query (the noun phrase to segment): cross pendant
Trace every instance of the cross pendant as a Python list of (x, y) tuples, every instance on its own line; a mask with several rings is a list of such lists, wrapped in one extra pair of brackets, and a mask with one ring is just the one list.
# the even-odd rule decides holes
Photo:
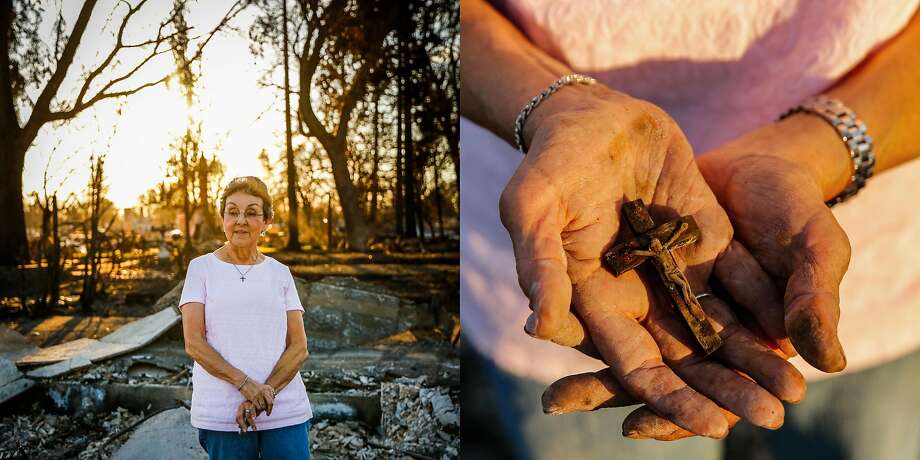
[(693, 216), (684, 216), (657, 226), (651, 218), (642, 199), (624, 203), (623, 208), (628, 223), (635, 235), (632, 240), (618, 244), (603, 254), (603, 263), (617, 276), (635, 268), (647, 259), (651, 259), (661, 280), (669, 295), (673, 305), (679, 312), (706, 356), (722, 346), (722, 341), (712, 326), (690, 287), (690, 283), (680, 269), (675, 255), (672, 250), (696, 242), (701, 234)]
[(240, 277), (241, 283), (245, 281), (245, 277), (243, 276)]

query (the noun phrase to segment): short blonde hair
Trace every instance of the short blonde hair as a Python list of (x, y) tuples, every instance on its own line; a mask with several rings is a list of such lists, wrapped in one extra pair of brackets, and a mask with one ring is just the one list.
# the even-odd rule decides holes
[(226, 201), (229, 196), (237, 192), (243, 192), (257, 197), (261, 199), (263, 203), (263, 216), (265, 220), (272, 219), (273, 215), (272, 201), (265, 183), (255, 176), (244, 176), (234, 178), (228, 183), (220, 197), (219, 206), (220, 215), (223, 216), (225, 211)]

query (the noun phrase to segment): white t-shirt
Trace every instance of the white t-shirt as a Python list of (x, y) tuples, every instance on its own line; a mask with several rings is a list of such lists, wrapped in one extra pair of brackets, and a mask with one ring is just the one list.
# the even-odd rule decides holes
[[(190, 302), (202, 303), (205, 307), (206, 340), (225, 360), (257, 382), (264, 383), (286, 348), (287, 311), (303, 310), (289, 268), (269, 256), (257, 265), (234, 265), (218, 259), (212, 252), (194, 259), (190, 262), (179, 304), (180, 308)], [(235, 421), (236, 411), (245, 398), (233, 385), (212, 375), (195, 361), (192, 378), (193, 390), (191, 413), (191, 424), (197, 428), (219, 431), (239, 431)], [(255, 419), (259, 430), (279, 428), (303, 423), (312, 417), (312, 409), (299, 371), (287, 386), (277, 393), (271, 416), (263, 413)], [(240, 281), (241, 275), (237, 268), (245, 275), (245, 281)]]

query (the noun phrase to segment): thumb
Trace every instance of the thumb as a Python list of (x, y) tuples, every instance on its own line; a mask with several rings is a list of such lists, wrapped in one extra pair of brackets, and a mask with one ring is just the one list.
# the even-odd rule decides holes
[(849, 240), (829, 209), (823, 207), (806, 224), (800, 234), (793, 239), (791, 268), (784, 297), (786, 330), (794, 346), (809, 364), (825, 372), (838, 372), (846, 367), (846, 357), (837, 335), (837, 326), (839, 319), (839, 286), (850, 260), (850, 249)]
[(566, 345), (574, 345), (584, 341), (584, 330), (580, 323), (570, 311), (572, 292), (571, 282), (567, 272), (567, 261), (561, 238), (561, 232), (564, 226), (564, 214), (558, 195), (549, 191), (545, 180), (540, 179), (541, 175), (523, 172), (519, 169), (504, 190), (499, 203), (501, 219), (512, 240), (519, 283), (528, 300), (532, 312), (524, 327), (525, 331), (532, 336)]

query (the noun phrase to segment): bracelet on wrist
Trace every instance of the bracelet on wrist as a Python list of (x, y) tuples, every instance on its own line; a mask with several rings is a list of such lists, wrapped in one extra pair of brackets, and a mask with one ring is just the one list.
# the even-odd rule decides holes
[(249, 381), (249, 377), (247, 375), (242, 382), (237, 386), (237, 390), (240, 391), (243, 386)]
[(823, 95), (819, 95), (806, 101), (782, 114), (780, 120), (796, 113), (803, 112), (816, 115), (831, 125), (838, 133), (848, 149), (852, 163), (852, 172), (849, 183), (845, 189), (826, 203), (828, 208), (854, 197), (865, 185), (867, 181), (874, 174), (875, 157), (873, 149), (873, 142), (863, 121), (856, 117), (855, 113), (840, 101)]
[(518, 149), (521, 153), (526, 155), (527, 149), (524, 143), (523, 135), (524, 127), (527, 118), (531, 113), (542, 101), (561, 88), (567, 85), (579, 83), (582, 84), (593, 84), (597, 82), (594, 78), (588, 76), (577, 74), (570, 74), (564, 76), (557, 80), (540, 93), (532, 98), (520, 111), (517, 116), (515, 121), (514, 132), (515, 140)]

